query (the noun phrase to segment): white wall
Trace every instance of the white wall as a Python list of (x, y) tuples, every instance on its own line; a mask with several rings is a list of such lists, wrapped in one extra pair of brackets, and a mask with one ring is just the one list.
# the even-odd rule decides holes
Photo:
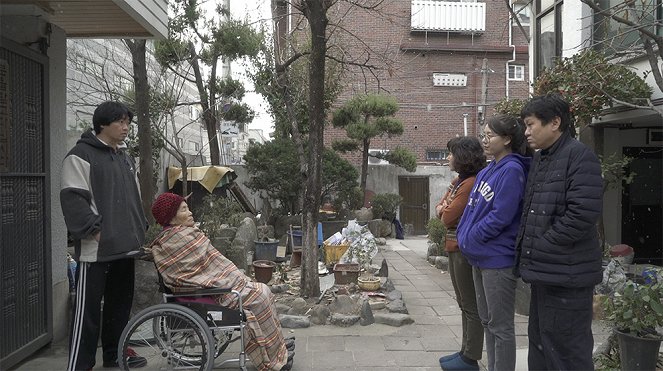
[(50, 121), (48, 125), (50, 138), (51, 199), (51, 242), (52, 260), (54, 339), (65, 338), (68, 334), (68, 323), (67, 319), (69, 314), (69, 286), (67, 274), (67, 230), (61, 210), (59, 197), (62, 160), (69, 149), (61, 145), (66, 142), (67, 135), (66, 124), (66, 36), (62, 30), (54, 26), (51, 36), (51, 45), (48, 52), (50, 61), (49, 70), (49, 87)]

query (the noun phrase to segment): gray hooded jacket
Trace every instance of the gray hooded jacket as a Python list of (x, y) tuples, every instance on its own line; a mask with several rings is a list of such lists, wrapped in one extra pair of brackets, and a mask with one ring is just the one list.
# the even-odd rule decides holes
[[(75, 244), (75, 260), (84, 262), (111, 261), (128, 257), (136, 253), (144, 242), (147, 223), (141, 204), (135, 164), (133, 160), (126, 152), (126, 144), (116, 150), (100, 141), (91, 130), (82, 134), (76, 145), (67, 155), (63, 161), (60, 201), (66, 224)], [(95, 241), (94, 235), (100, 231), (100, 242)]]

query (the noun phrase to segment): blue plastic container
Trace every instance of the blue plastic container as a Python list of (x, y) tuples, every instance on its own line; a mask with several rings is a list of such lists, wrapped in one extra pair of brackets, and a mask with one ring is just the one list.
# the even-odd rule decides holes
[(300, 230), (295, 230), (291, 231), (288, 231), (288, 234), (291, 239), (293, 243), (293, 246), (302, 246), (302, 240), (303, 232)]

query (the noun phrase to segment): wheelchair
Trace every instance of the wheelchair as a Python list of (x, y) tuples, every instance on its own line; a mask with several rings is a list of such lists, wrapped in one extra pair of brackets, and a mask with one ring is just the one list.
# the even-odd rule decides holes
[[(166, 288), (159, 276), (160, 285), (163, 292), (163, 303), (146, 308), (134, 316), (125, 327), (118, 343), (118, 365), (123, 371), (141, 367), (151, 370), (177, 370), (186, 369), (209, 370), (216, 366), (221, 366), (227, 363), (237, 363), (241, 370), (246, 370), (246, 357), (244, 343), (246, 321), (240, 293), (234, 290), (217, 288), (203, 289), (183, 294), (175, 294)], [(238, 358), (227, 359), (215, 366), (215, 361), (231, 343), (239, 340), (240, 352)], [(231, 294), (236, 296), (239, 304), (238, 309), (232, 309), (216, 304), (211, 296)], [(136, 363), (132, 356), (136, 354), (147, 359), (147, 365), (143, 362)]]

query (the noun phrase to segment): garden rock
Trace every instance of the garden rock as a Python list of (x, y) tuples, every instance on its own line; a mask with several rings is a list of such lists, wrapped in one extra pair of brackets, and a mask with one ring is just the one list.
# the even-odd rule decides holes
[(392, 313), (377, 313), (374, 315), (375, 323), (385, 324), (390, 326), (397, 327), (409, 324), (414, 323), (414, 321), (410, 316), (406, 314)]
[(227, 257), (227, 253), (230, 248), (232, 244), (232, 239), (227, 237), (217, 237), (212, 241), (212, 245), (222, 254)]
[(273, 294), (276, 294), (283, 293), (290, 289), (290, 285), (288, 284), (277, 284), (279, 285), (274, 285), (270, 286), (270, 289)]
[(438, 269), (442, 270), (447, 271), (448, 269), (449, 264), (448, 257), (442, 256), (437, 256), (435, 259), (435, 267)]
[(350, 296), (346, 295), (337, 295), (334, 300), (329, 306), (329, 310), (334, 313), (349, 314), (355, 314), (358, 310), (356, 301), (351, 298)]
[(360, 314), (360, 324), (361, 326), (365, 326), (373, 324), (375, 322), (371, 306), (370, 305), (368, 300), (363, 300), (361, 305)]
[(281, 327), (286, 328), (306, 328), (310, 327), (310, 319), (306, 316), (282, 315), (279, 318), (281, 323)]
[(308, 304), (303, 298), (299, 297), (294, 300), (293, 300), (291, 304), (291, 308), (288, 310), (287, 314), (292, 315), (304, 315), (308, 309)]
[(373, 218), (373, 213), (371, 209), (366, 208), (362, 208), (360, 209), (355, 211), (355, 217), (358, 222), (368, 222), (372, 220)]
[(227, 228), (222, 228), (220, 229), (217, 237), (223, 238), (227, 238), (231, 240), (234, 239), (237, 233), (237, 228), (233, 227), (225, 227)]
[(404, 301), (399, 299), (400, 300), (396, 300), (389, 302), (386, 307), (389, 312), (393, 313), (397, 313), (408, 314), (408, 311), (405, 305)]
[(382, 285), (381, 284), (381, 289), (385, 292), (390, 292), (396, 289), (392, 281), (391, 281), (388, 277)]
[(310, 316), (310, 320), (313, 324), (320, 325), (325, 325), (331, 313), (328, 307), (322, 304), (319, 304), (312, 307), (310, 313), (309, 311)]
[(372, 310), (375, 311), (376, 311), (387, 308), (386, 307), (386, 302), (382, 300), (378, 301), (369, 300), (369, 304)]
[(132, 308), (132, 312), (136, 313), (143, 309), (162, 302), (162, 296), (159, 290), (157, 271), (153, 262), (141, 260), (136, 260), (135, 269), (135, 291)]
[(388, 277), (389, 272), (388, 271), (388, 265), (386, 259), (383, 259), (381, 265), (380, 269), (378, 271), (375, 275), (378, 277)]
[(288, 314), (286, 313), (290, 310), (290, 306), (287, 305), (282, 303), (277, 302), (275, 305), (277, 313), (280, 314)]
[(428, 244), (428, 248), (427, 255), (429, 257), (438, 256), (439, 254), (440, 249), (437, 243), (431, 242)]
[(254, 242), (257, 237), (257, 229), (254, 221), (250, 218), (244, 218), (237, 230), (236, 236), (232, 243), (230, 248), (227, 253), (227, 257), (239, 268), (247, 270), (247, 256), (249, 256), (249, 252), (253, 254), (255, 253), (255, 244)]
[(392, 290), (386, 294), (386, 298), (390, 301), (398, 300), (402, 300), (402, 295), (401, 291), (397, 290)]
[(390, 236), (392, 231), (391, 227), (392, 223), (386, 220), (380, 219), (373, 219), (368, 222), (368, 227), (374, 237), (385, 237)]
[(335, 313), (331, 315), (330, 319), (330, 323), (337, 326), (344, 327), (349, 327), (353, 325), (358, 322), (359, 322), (360, 318), (358, 315), (348, 315)]

